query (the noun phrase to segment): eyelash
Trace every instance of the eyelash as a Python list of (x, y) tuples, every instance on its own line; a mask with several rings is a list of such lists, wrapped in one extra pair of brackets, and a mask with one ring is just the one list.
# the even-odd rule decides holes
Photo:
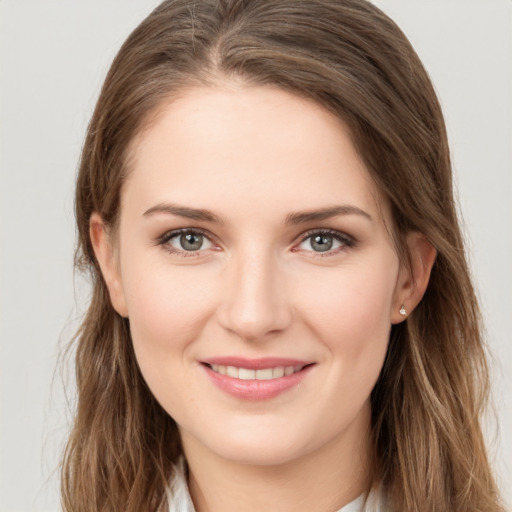
[(162, 236), (157, 239), (157, 245), (161, 245), (165, 247), (165, 250), (172, 254), (178, 255), (182, 257), (196, 257), (200, 256), (200, 251), (183, 251), (173, 248), (169, 243), (172, 239), (180, 235), (185, 234), (189, 234), (200, 235), (211, 241), (214, 237), (209, 233), (203, 230), (196, 228), (183, 228), (181, 229), (173, 230), (166, 233)]
[[(313, 236), (327, 236), (331, 237), (342, 244), (340, 248), (323, 252), (311, 251), (307, 251), (315, 254), (315, 257), (327, 257), (335, 255), (345, 248), (352, 248), (356, 246), (356, 239), (345, 233), (336, 230), (328, 229), (312, 229), (301, 235), (301, 240), (299, 244), (300, 245)], [(298, 249), (291, 249), (295, 251)]]
[[(315, 254), (315, 257), (328, 257), (336, 254), (345, 247), (352, 248), (356, 246), (357, 242), (355, 238), (337, 230), (327, 229), (314, 229), (306, 232), (301, 235), (301, 239), (298, 245), (300, 245), (313, 236), (327, 236), (331, 237), (342, 244), (342, 247), (332, 251), (319, 252), (315, 251), (307, 251)], [(172, 254), (178, 255), (181, 257), (196, 257), (200, 256), (201, 250), (193, 251), (177, 250), (169, 244), (172, 239), (183, 234), (189, 234), (200, 235), (204, 237), (212, 243), (215, 238), (209, 233), (203, 230), (196, 228), (184, 228), (173, 230), (166, 233), (157, 239), (157, 245), (165, 246), (165, 250)], [(295, 247), (294, 252), (299, 251)]]

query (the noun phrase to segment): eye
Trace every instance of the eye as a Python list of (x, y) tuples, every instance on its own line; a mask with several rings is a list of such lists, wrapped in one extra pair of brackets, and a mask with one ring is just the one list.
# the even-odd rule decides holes
[(172, 253), (189, 253), (188, 255), (213, 248), (214, 244), (210, 240), (203, 232), (197, 230), (185, 229), (180, 229), (169, 232), (162, 236), (158, 241), (159, 245), (164, 245)]
[(307, 233), (298, 247), (298, 249), (318, 253), (334, 253), (338, 250), (344, 247), (350, 247), (354, 246), (355, 242), (353, 238), (341, 232), (333, 230), (323, 230), (321, 231), (316, 231)]

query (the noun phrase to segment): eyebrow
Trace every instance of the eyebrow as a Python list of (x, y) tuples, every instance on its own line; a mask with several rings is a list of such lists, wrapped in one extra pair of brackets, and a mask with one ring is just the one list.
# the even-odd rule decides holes
[[(325, 220), (336, 216), (353, 215), (359, 215), (371, 221), (374, 220), (369, 213), (355, 206), (349, 205), (341, 205), (307, 211), (290, 213), (285, 217), (284, 225), (296, 225), (304, 223)], [(200, 209), (188, 207), (171, 203), (161, 203), (145, 211), (143, 216), (150, 216), (156, 214), (169, 214), (200, 221), (204, 221), (222, 225), (227, 223), (224, 218), (207, 209)]]
[(160, 203), (144, 212), (143, 216), (150, 216), (158, 213), (169, 214), (187, 218), (199, 221), (205, 221), (220, 224), (225, 224), (225, 220), (211, 211), (206, 209), (199, 209), (187, 207), (180, 205), (168, 203)]
[(285, 220), (285, 224), (290, 225), (295, 225), (308, 222), (325, 220), (336, 216), (355, 215), (361, 216), (371, 221), (373, 220), (370, 214), (363, 210), (355, 206), (349, 205), (341, 205), (302, 212), (290, 213)]

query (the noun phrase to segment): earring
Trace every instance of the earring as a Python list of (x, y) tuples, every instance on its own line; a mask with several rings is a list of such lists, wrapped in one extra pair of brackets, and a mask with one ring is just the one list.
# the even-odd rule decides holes
[(402, 305), (399, 311), (400, 315), (405, 316), (407, 315), (407, 313), (406, 309), (404, 305)]

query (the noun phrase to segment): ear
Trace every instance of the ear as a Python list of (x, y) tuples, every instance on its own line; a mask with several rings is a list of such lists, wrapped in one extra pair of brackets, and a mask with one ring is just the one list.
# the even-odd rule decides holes
[(412, 232), (407, 235), (407, 244), (410, 256), (411, 264), (411, 268), (403, 267), (400, 271), (395, 291), (395, 295), (391, 319), (391, 323), (396, 324), (402, 322), (414, 310), (421, 300), (428, 286), (430, 275), (437, 253), (435, 249), (422, 233), (416, 232)]
[(111, 302), (115, 310), (123, 317), (128, 317), (128, 315), (119, 265), (107, 228), (101, 217), (98, 213), (94, 212), (90, 217), (89, 226), (89, 233), (94, 252), (109, 292)]

